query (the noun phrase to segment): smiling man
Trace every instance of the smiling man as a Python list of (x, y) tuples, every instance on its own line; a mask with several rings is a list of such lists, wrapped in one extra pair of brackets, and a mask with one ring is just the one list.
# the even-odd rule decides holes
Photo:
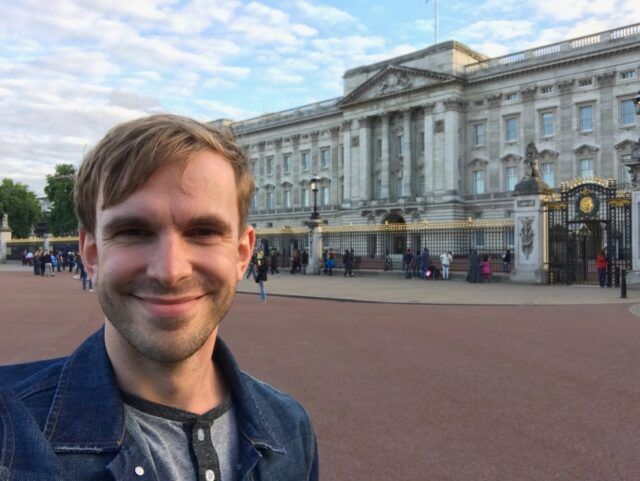
[(245, 225), (254, 186), (246, 158), (231, 135), (184, 117), (159, 115), (124, 123), (112, 129), (85, 158), (78, 172), (75, 197), (79, 222), (82, 260), (96, 287), (100, 304), (106, 317), (104, 327), (88, 339), (68, 358), (0, 368), (0, 480), (156, 480), (161, 481), (318, 480), (318, 463), (315, 437), (308, 417), (297, 401), (240, 371), (231, 354), (218, 335), (219, 325), (230, 307), (237, 286), (251, 258), (255, 241), (254, 229)]

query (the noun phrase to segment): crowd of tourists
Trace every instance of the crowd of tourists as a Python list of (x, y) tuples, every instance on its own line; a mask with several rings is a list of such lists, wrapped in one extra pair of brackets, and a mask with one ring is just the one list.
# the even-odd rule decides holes
[(73, 277), (82, 281), (82, 289), (93, 293), (93, 282), (85, 270), (81, 255), (79, 251), (72, 249), (46, 249), (44, 247), (34, 250), (30, 250), (26, 249), (22, 252), (21, 257), (22, 265), (32, 267), (34, 276), (49, 277), (55, 277), (56, 273), (61, 273), (66, 272), (71, 273)]

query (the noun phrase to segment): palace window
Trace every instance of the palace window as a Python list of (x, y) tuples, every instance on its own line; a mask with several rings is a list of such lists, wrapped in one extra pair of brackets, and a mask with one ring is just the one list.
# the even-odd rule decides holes
[(258, 209), (258, 193), (256, 192), (255, 191), (252, 197), (252, 203), (251, 208), (253, 211), (257, 211)]
[(507, 94), (506, 95), (505, 100), (508, 101), (514, 101), (518, 100), (519, 97), (517, 92), (511, 92)]
[(266, 175), (273, 175), (273, 157), (271, 156), (266, 158)]
[(509, 166), (511, 167), (506, 167), (505, 172), (505, 182), (507, 191), (513, 191), (517, 183), (517, 169), (513, 166)]
[(589, 132), (593, 131), (593, 106), (589, 105), (579, 107), (579, 132)]
[(424, 174), (419, 176), (419, 182), (417, 188), (417, 195), (420, 196), (424, 196), (425, 190), (425, 184), (426, 178)]
[(593, 79), (591, 78), (587, 78), (579, 80), (578, 85), (580, 87), (584, 87), (591, 86), (593, 83)]
[(285, 190), (284, 193), (284, 207), (287, 208), (291, 208), (292, 206), (292, 194), (291, 190)]
[(304, 188), (301, 192), (302, 202), (302, 207), (304, 207), (305, 208), (310, 206), (309, 197), (309, 189)]
[(553, 93), (554, 91), (554, 86), (552, 85), (546, 85), (548, 86), (543, 86), (541, 89), (541, 94), (545, 95), (549, 95)]
[(375, 181), (374, 196), (377, 199), (381, 199), (382, 191), (382, 182), (379, 176), (378, 176)]
[(330, 152), (328, 148), (323, 148), (325, 149), (321, 149), (320, 153), (321, 161), (321, 168), (326, 170), (329, 166), (329, 154)]
[(505, 138), (506, 142), (513, 142), (517, 141), (518, 137), (518, 121), (517, 117), (505, 118)]
[(543, 180), (550, 188), (555, 188), (555, 168), (554, 163), (550, 162), (546, 162), (541, 164)]
[(321, 193), (322, 205), (324, 206), (328, 206), (330, 201), (330, 194), (329, 187), (325, 186), (321, 188)]
[(304, 151), (302, 152), (301, 153), (301, 165), (302, 171), (308, 171), (309, 169), (309, 151)]
[(622, 71), (620, 74), (620, 79), (624, 80), (628, 80), (635, 79), (636, 77), (636, 71), (634, 70), (625, 70), (627, 71)]
[(403, 185), (402, 178), (400, 177), (396, 177), (396, 194), (397, 198), (399, 198), (403, 197), (404, 194), (403, 189)]
[(474, 194), (484, 194), (485, 190), (484, 181), (484, 170), (477, 170), (473, 172), (473, 188)]
[(274, 208), (273, 205), (273, 192), (267, 192), (266, 197), (266, 206), (267, 210), (271, 210)]
[(631, 126), (635, 125), (636, 121), (635, 107), (632, 100), (623, 100), (620, 105), (620, 120), (621, 126)]
[(594, 176), (594, 159), (579, 159), (579, 177), (583, 178), (589, 178)]
[(284, 174), (289, 174), (290, 172), (290, 161), (291, 155), (289, 154), (284, 154), (283, 157), (283, 170)]
[(555, 133), (554, 124), (554, 112), (543, 112), (540, 119), (541, 121), (541, 137), (546, 138), (553, 137)]
[(473, 126), (473, 142), (476, 147), (485, 145), (486, 140), (485, 123), (474, 123)]

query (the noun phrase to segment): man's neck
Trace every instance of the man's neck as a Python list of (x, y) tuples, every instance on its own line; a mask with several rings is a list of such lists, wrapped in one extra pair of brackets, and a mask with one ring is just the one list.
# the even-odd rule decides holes
[(107, 352), (113, 367), (119, 388), (126, 392), (147, 400), (198, 414), (203, 414), (222, 403), (226, 394), (225, 386), (212, 361), (212, 356), (217, 336), (217, 327), (212, 333), (210, 337), (200, 349), (190, 357), (182, 361), (174, 363), (162, 363), (148, 359), (134, 349), (107, 320), (105, 327), (105, 343)]

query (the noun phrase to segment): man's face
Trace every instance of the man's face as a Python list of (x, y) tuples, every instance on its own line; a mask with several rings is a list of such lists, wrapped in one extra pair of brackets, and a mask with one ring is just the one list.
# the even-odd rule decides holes
[(236, 186), (233, 169), (221, 155), (210, 151), (203, 151), (192, 156), (182, 176), (178, 163), (161, 168), (152, 175), (141, 188), (120, 203), (103, 210), (98, 207), (95, 235), (81, 231), (81, 251), (89, 274), (95, 279), (100, 303), (107, 318), (124, 340), (146, 358), (160, 362), (176, 362), (186, 359), (199, 350), (210, 337), (230, 307), (237, 282), (241, 279), (252, 252), (255, 237), (251, 227), (239, 233), (239, 217)]

